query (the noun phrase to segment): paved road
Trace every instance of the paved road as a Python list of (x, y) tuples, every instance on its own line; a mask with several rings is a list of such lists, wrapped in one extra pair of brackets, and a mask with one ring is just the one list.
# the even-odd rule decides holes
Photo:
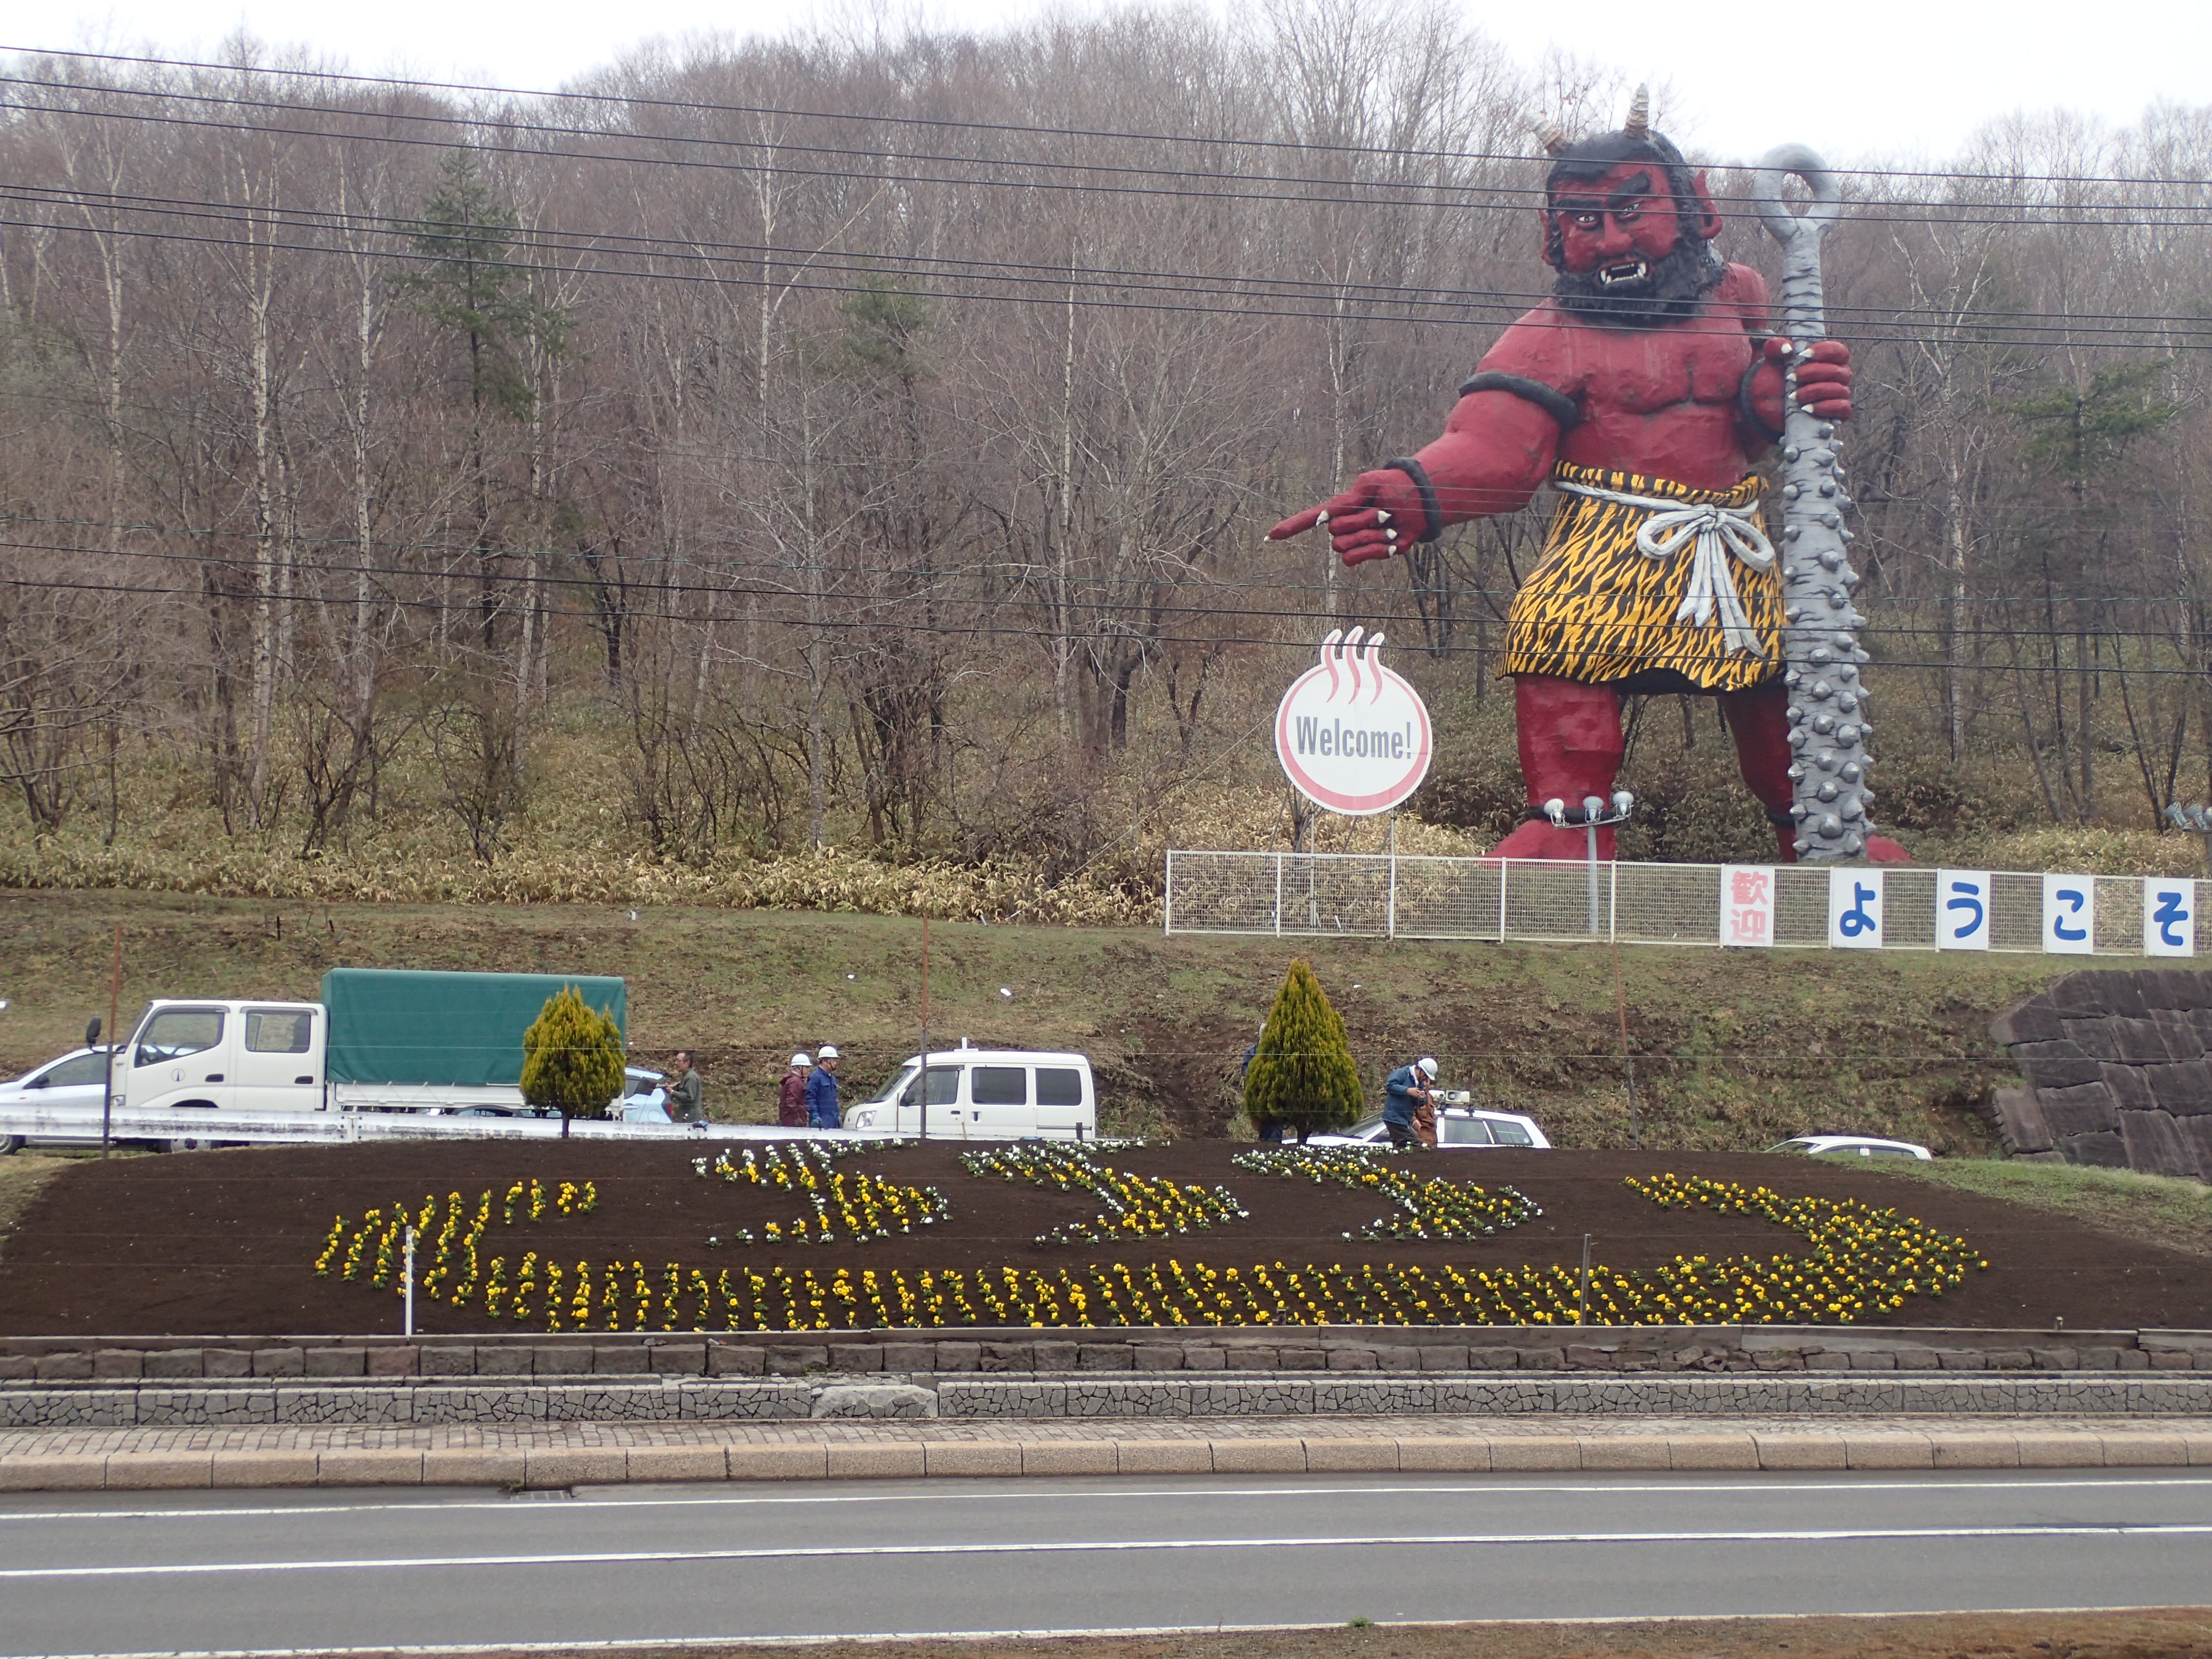
[(2212, 1474), (2094, 1472), (2077, 1474), (1191, 1477), (606, 1488), (568, 1499), (453, 1492), (27, 1495), (0, 1500), (0, 1656), (169, 1653), (856, 1634), (1025, 1632), (1574, 1616), (1983, 1610), (2198, 1604), (2212, 1585)]

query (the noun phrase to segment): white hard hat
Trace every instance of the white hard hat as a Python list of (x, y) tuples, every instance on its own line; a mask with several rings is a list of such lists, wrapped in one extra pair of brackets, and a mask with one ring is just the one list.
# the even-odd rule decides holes
[(789, 1064), (793, 1068), (805, 1068), (811, 1066), (812, 1062), (807, 1054), (799, 1051), (792, 1055)]
[(839, 1052), (834, 1045), (823, 1044), (817, 1051), (819, 1060), (827, 1060), (839, 1058)]
[(1424, 1057), (1417, 1061), (1418, 1067), (1430, 1079), (1434, 1079), (1438, 1074), (1439, 1068), (1437, 1061), (1432, 1057)]

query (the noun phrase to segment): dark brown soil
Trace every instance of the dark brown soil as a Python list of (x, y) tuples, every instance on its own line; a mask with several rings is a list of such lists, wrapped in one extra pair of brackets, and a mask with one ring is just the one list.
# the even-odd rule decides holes
[[(2206, 1659), (2212, 1655), (2212, 1612), (2183, 1609), (2100, 1613), (1504, 1623), (1210, 1632), (1127, 1638), (814, 1643), (694, 1650), (694, 1659), (1747, 1659), (1786, 1654), (1792, 1659), (1856, 1659), (1876, 1653), (1902, 1659)], [(494, 1648), (483, 1659), (507, 1659)]]
[[(1038, 1246), (1036, 1234), (1098, 1214), (1094, 1198), (965, 1172), (950, 1146), (896, 1148), (841, 1164), (945, 1192), (951, 1214), (935, 1226), (867, 1245), (708, 1247), (707, 1241), (805, 1213), (791, 1192), (694, 1175), (690, 1148), (480, 1143), (217, 1151), (74, 1164), (38, 1195), (11, 1239), (0, 1285), (0, 1334), (261, 1334), (388, 1330), (393, 1323), (391, 1293), (311, 1270), (336, 1218), (459, 1191), (471, 1206), (489, 1188), (495, 1207), (483, 1252), (748, 1268), (1056, 1267), (1095, 1261), (1205, 1262), (1216, 1267), (1372, 1261), (1484, 1267), (1576, 1264), (1588, 1233), (1595, 1261), (1620, 1268), (1657, 1266), (1680, 1254), (1772, 1255), (1796, 1251), (1802, 1241), (1765, 1221), (1697, 1210), (1662, 1210), (1622, 1184), (1625, 1176), (1672, 1173), (1771, 1184), (1779, 1192), (1887, 1205), (1968, 1240), (1991, 1264), (1941, 1301), (1916, 1297), (1882, 1323), (2014, 1328), (2212, 1328), (2212, 1276), (2202, 1261), (2004, 1201), (1847, 1166), (1756, 1154), (1548, 1152), (1442, 1155), (1429, 1169), (1520, 1189), (1543, 1208), (1541, 1216), (1497, 1237), (1461, 1244), (1376, 1243), (1344, 1238), (1384, 1212), (1379, 1198), (1232, 1168), (1233, 1146), (1201, 1142), (1106, 1153), (1121, 1168), (1230, 1188), (1250, 1216), (1200, 1233), (1092, 1246)], [(501, 1225), (497, 1202), (511, 1182), (594, 1182), (600, 1200), (593, 1213)], [(479, 1310), (418, 1299), (418, 1325), (432, 1332), (495, 1328)]]

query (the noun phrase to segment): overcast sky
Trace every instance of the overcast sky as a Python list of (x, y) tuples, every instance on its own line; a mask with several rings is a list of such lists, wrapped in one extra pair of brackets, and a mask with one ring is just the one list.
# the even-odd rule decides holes
[[(1655, 5), (1648, 0), (1579, 0), (1567, 8), (1468, 0), (1468, 19), (1530, 61), (1553, 45), (1673, 89), (1662, 118), (1680, 138), (1725, 160), (1748, 159), (1787, 139), (1808, 143), (1836, 160), (1948, 158), (1982, 121), (2016, 111), (2065, 106), (2124, 127), (2154, 100), (2212, 105), (2212, 0), (2124, 0), (2100, 6), (2044, 0), (1795, 0), (1795, 3)], [(596, 0), (388, 0), (330, 6), (283, 0), (0, 0), (0, 48), (88, 47), (204, 56), (240, 27), (271, 44), (305, 44), (355, 71), (477, 80), (522, 89), (548, 88), (649, 37), (778, 30), (811, 9), (802, 0), (638, 0), (622, 5)], [(1037, 9), (1026, 0), (930, 0), (919, 14), (948, 25), (981, 27)]]

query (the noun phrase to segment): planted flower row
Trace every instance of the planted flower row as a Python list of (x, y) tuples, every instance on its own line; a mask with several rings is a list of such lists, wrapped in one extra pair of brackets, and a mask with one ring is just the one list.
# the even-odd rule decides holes
[(1088, 1148), (1050, 1144), (1016, 1144), (963, 1154), (961, 1164), (971, 1175), (1025, 1181), (1065, 1192), (1083, 1191), (1096, 1196), (1105, 1206), (1105, 1214), (1087, 1221), (1063, 1224), (1036, 1237), (1037, 1244), (1098, 1244), (1130, 1237), (1179, 1234), (1209, 1230), (1216, 1223), (1249, 1218), (1228, 1189), (1142, 1176), (1101, 1164)]
[(1307, 1179), (1318, 1185), (1333, 1182), (1358, 1192), (1371, 1192), (1392, 1203), (1397, 1212), (1341, 1236), (1346, 1239), (1453, 1242), (1496, 1236), (1543, 1213), (1539, 1206), (1515, 1188), (1500, 1185), (1494, 1193), (1472, 1182), (1453, 1182), (1390, 1161), (1389, 1154), (1363, 1147), (1320, 1147), (1302, 1146), (1264, 1149), (1239, 1154), (1231, 1160), (1237, 1167), (1263, 1175)]
[[(487, 1188), (470, 1211), (459, 1190), (447, 1194), (441, 1224), (431, 1231), (441, 1213), (437, 1194), (428, 1194), (417, 1207), (402, 1202), (370, 1210), (351, 1231), (344, 1217), (337, 1218), (313, 1267), (318, 1277), (328, 1277), (335, 1264), (343, 1279), (365, 1278), (375, 1288), (404, 1288), (403, 1261), (405, 1234), (411, 1226), (416, 1236), (418, 1285), (427, 1296), (463, 1306), (477, 1292), (482, 1272), (478, 1245), (492, 1216), (493, 1194)], [(535, 1178), (509, 1188), (502, 1208), (502, 1224), (515, 1225), (519, 1206), (529, 1220), (542, 1219), (549, 1207), (562, 1216), (587, 1213), (598, 1206), (596, 1183), (562, 1182), (549, 1199), (547, 1189)], [(489, 1292), (503, 1274), (504, 1261), (495, 1257), (486, 1287), (488, 1310), (496, 1316), (499, 1310)]]
[[(712, 1164), (703, 1158), (692, 1160), (696, 1174), (793, 1191), (811, 1206), (814, 1218), (763, 1224), (763, 1233), (766, 1243), (864, 1243), (932, 1225), (950, 1213), (949, 1201), (935, 1186), (915, 1187), (864, 1172), (849, 1176), (831, 1167), (836, 1158), (849, 1153), (850, 1147), (814, 1143), (786, 1146), (772, 1143), (763, 1158), (747, 1149), (734, 1164), (725, 1150)], [(749, 1229), (736, 1229), (726, 1239), (720, 1236), (708, 1239), (709, 1245), (759, 1243)]]

